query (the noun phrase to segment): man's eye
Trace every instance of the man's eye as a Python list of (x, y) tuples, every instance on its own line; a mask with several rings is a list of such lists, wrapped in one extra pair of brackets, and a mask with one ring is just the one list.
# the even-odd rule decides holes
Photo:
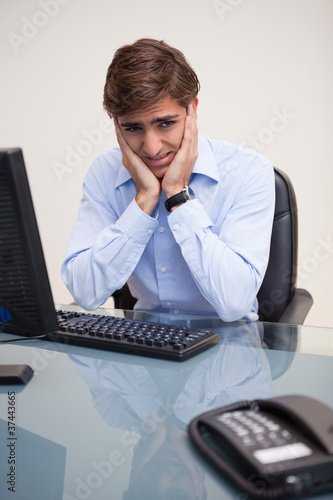
[(161, 125), (162, 128), (167, 128), (171, 126), (176, 122), (173, 121), (164, 121), (166, 122), (162, 122)]
[(126, 130), (124, 131), (131, 132), (135, 132), (139, 130), (141, 130), (141, 128), (139, 127), (129, 127), (124, 129)]

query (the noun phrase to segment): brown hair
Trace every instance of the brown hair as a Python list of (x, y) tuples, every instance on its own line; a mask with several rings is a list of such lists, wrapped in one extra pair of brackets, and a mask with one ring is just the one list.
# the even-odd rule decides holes
[(116, 52), (108, 69), (105, 84), (103, 105), (110, 117), (121, 116), (156, 103), (160, 99), (168, 95), (175, 100), (182, 106), (186, 107), (191, 101), (195, 99), (199, 91), (200, 85), (197, 75), (187, 61), (183, 53), (161, 41), (143, 38), (130, 45), (121, 46)]

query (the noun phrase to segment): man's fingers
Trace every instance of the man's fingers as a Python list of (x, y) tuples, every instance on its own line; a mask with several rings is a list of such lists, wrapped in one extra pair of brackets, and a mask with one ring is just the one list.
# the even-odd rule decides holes
[(120, 148), (122, 153), (124, 166), (131, 172), (131, 167), (133, 164), (133, 168), (137, 163), (139, 159), (139, 158), (133, 151), (128, 144), (123, 135), (119, 124), (116, 120), (115, 123), (115, 129), (118, 142)]
[(122, 148), (127, 146), (128, 147), (127, 143), (123, 137), (121, 129), (117, 120), (115, 118), (114, 122), (117, 139), (120, 146), (122, 150)]
[(189, 104), (189, 114), (186, 116), (185, 121), (184, 134), (181, 149), (188, 155), (190, 150), (196, 157), (197, 151), (198, 134), (195, 115), (193, 112), (193, 106)]

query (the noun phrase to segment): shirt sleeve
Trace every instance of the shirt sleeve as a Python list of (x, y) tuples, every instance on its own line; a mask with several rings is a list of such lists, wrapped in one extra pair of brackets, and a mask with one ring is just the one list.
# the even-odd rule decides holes
[(121, 214), (116, 214), (116, 209), (112, 207), (100, 183), (102, 179), (91, 172), (86, 177), (83, 188), (83, 194), (77, 219), (69, 241), (66, 254), (62, 268), (62, 278), (76, 302), (89, 311), (95, 309), (105, 302), (113, 292), (124, 285), (136, 266), (147, 244), (158, 224), (156, 220), (143, 212), (138, 206), (134, 198), (130, 202)]
[(227, 322), (244, 318), (252, 308), (264, 276), (268, 261), (275, 199), (274, 172), (270, 164), (265, 166), (255, 165), (247, 171), (231, 207), (218, 231), (199, 199), (192, 200), (180, 206), (169, 215), (168, 223), (188, 265), (194, 280), (201, 293), (212, 305), (220, 317)]

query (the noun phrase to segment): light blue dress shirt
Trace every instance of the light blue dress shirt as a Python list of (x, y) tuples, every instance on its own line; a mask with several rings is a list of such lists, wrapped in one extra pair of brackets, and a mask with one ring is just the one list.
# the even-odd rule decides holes
[(197, 198), (187, 202), (170, 213), (164, 207), (165, 193), (151, 217), (141, 211), (135, 200), (136, 186), (123, 164), (119, 147), (100, 156), (94, 161), (85, 178), (79, 213), (71, 235), (62, 269), (63, 280), (77, 303), (86, 309), (93, 310), (105, 302), (113, 292), (128, 282), (132, 295), (138, 298), (136, 309), (188, 314), (217, 315), (225, 321), (241, 319), (258, 320), (256, 296), (262, 282), (268, 261), (275, 202), (274, 172), (271, 163), (262, 155), (226, 141), (213, 141), (199, 134), (198, 149), (199, 153), (189, 184)]

